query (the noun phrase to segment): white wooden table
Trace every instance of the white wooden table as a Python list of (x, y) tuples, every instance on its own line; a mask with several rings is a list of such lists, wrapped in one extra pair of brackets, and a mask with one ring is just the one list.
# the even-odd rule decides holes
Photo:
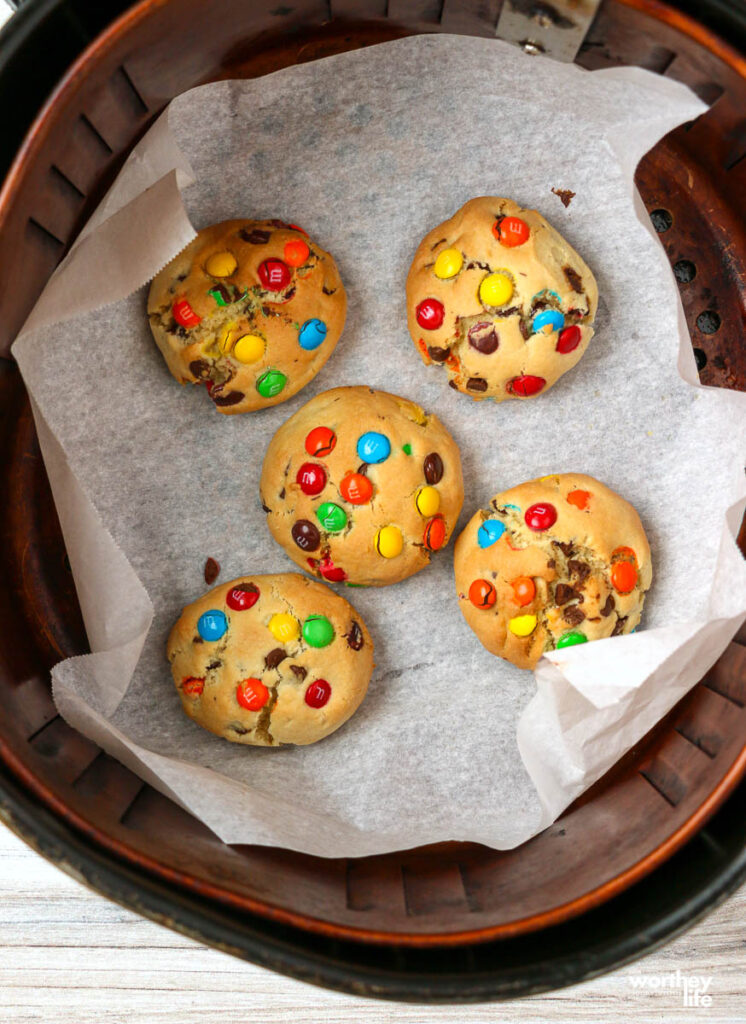
[[(509, 1003), (440, 1007), (388, 1003), (343, 996), (288, 979), (207, 948), (125, 910), (90, 891), (41, 858), (4, 827), (0, 825), (0, 1024), (289, 1024), (434, 1024), (445, 1020), (454, 1024), (493, 1024), (507, 1022), (622, 1024), (678, 1024), (706, 1021), (710, 1024), (744, 1024), (746, 1020), (746, 887), (689, 932), (647, 958), (610, 975), (554, 993)], [(684, 1007), (682, 987), (668, 987), (673, 980), (695, 976), (711, 980), (705, 994), (711, 996), (711, 1005)]]

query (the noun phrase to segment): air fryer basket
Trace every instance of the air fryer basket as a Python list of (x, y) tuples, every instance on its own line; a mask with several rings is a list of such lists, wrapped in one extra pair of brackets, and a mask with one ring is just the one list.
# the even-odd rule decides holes
[[(32, 844), (116, 900), (223, 949), (310, 980), (356, 992), (406, 999), (463, 1000), (518, 995), (576, 981), (645, 951), (680, 929), (726, 895), (746, 874), (746, 637), (736, 638), (709, 673), (646, 739), (546, 831), (515, 851), (497, 852), (472, 844), (453, 843), (372, 858), (324, 860), (276, 849), (222, 845), (211, 832), (68, 726), (56, 713), (49, 689), (49, 668), (59, 658), (87, 650), (85, 635), (24, 388), (8, 347), (44, 284), (135, 143), (171, 97), (206, 80), (260, 75), (284, 66), (419, 31), (491, 35), (505, 23), (499, 1), (305, 0), (293, 6), (235, 0), (143, 0), (107, 26), (101, 8), (91, 29), (103, 30), (67, 71), (50, 61), (48, 87), (56, 86), (16, 154), (0, 197), (0, 354), (0, 536), (0, 694), (0, 808), (5, 819)], [(746, 348), (743, 343), (746, 167), (746, 61), (722, 35), (657, 0), (607, 0), (598, 11), (575, 60), (589, 69), (631, 63), (686, 82), (712, 106), (703, 116), (668, 135), (639, 164), (636, 181), (677, 276), (703, 382), (720, 386), (746, 388)], [(24, 9), (0, 38), (0, 82), (20, 97), (6, 134), (6, 146), (42, 100), (21, 87), (43, 39), (51, 33), (69, 60), (83, 48), (86, 22), (73, 1), (37, 2)], [(512, 2), (514, 8), (551, 33), (563, 19), (554, 6)], [(707, 17), (716, 26), (727, 16), (713, 5)], [(743, 28), (734, 18), (726, 34), (732, 41)]]

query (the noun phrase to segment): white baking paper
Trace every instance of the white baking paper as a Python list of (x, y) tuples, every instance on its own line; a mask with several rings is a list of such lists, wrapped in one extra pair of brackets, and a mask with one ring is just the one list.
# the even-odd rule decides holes
[[(53, 669), (54, 698), (64, 718), (205, 822), (226, 842), (272, 844), (325, 856), (364, 855), (456, 838), (508, 849), (541, 830), (649, 729), (712, 665), (746, 614), (746, 568), (733, 541), (743, 509), (744, 395), (699, 387), (672, 273), (632, 186), (636, 162), (663, 134), (704, 109), (684, 86), (637, 69), (593, 72), (532, 57), (495, 40), (429, 35), (397, 41), (291, 68), (258, 80), (212, 84), (178, 97), (134, 151), (95, 217), (49, 284), (14, 351), (29, 391), (93, 652)], [(553, 653), (539, 664), (535, 677), (487, 654), (464, 623), (455, 601), (451, 546), (419, 575), (390, 588), (345, 590), (376, 638), (376, 667), (368, 697), (357, 715), (330, 739), (309, 748), (256, 749), (227, 743), (199, 729), (182, 714), (165, 656), (165, 636), (183, 606), (202, 592), (205, 559), (218, 559), (223, 578), (296, 569), (267, 531), (257, 488), (266, 444), (279, 425), (312, 396), (335, 385), (364, 383), (411, 397), (440, 416), (462, 447), (466, 498), (460, 526), (495, 493), (534, 476), (567, 471), (589, 472), (625, 496), (637, 507), (650, 537), (655, 573), (641, 632)], [(545, 214), (594, 268), (601, 296), (596, 335), (581, 363), (544, 396), (531, 402), (475, 403), (447, 388), (444, 374), (423, 367), (406, 331), (404, 280), (419, 238), (473, 195), (506, 195)], [(250, 416), (218, 416), (203, 389), (177, 386), (156, 349), (145, 317), (146, 282), (205, 225), (232, 217), (277, 217), (301, 224), (337, 258), (349, 297), (348, 322), (335, 354), (310, 386), (283, 405)], [(552, 187), (577, 193), (566, 209)]]

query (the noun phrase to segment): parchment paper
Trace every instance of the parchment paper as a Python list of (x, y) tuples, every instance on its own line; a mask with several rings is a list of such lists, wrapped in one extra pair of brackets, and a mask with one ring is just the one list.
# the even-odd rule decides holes
[[(679, 84), (636, 69), (591, 72), (524, 55), (499, 41), (448, 36), (406, 39), (285, 70), (259, 80), (208, 85), (179, 97), (132, 154), (112, 189), (44, 294), (15, 349), (29, 392), (94, 654), (62, 662), (53, 671), (54, 697), (64, 718), (204, 821), (226, 842), (275, 844), (326, 856), (363, 855), (453, 838), (510, 848), (542, 829), (653, 725), (712, 664), (746, 615), (746, 570), (734, 542), (743, 506), (744, 396), (700, 387), (671, 271), (633, 188), (637, 160), (668, 130), (702, 112), (703, 105)], [(181, 712), (164, 653), (166, 633), (183, 606), (204, 590), (204, 559), (217, 558), (225, 580), (246, 573), (296, 570), (267, 532), (257, 486), (266, 444), (279, 425), (312, 396), (335, 385), (361, 383), (403, 394), (438, 412), (462, 447), (466, 499), (460, 527), (495, 493), (528, 478), (563, 471), (590, 472), (627, 497), (640, 512), (652, 545), (655, 577), (640, 632), (554, 653), (540, 663), (535, 678), (488, 654), (464, 624), (453, 592), (452, 545), (423, 572), (389, 589), (345, 590), (375, 637), (377, 665), (367, 700), (346, 727), (315, 747), (266, 750), (231, 745), (197, 728)], [(597, 275), (601, 297), (596, 336), (582, 362), (546, 395), (532, 402), (474, 403), (445, 386), (445, 376), (423, 367), (405, 328), (404, 279), (419, 238), (473, 195), (504, 195), (543, 212), (583, 255)], [(149, 333), (143, 284), (193, 237), (195, 228), (236, 216), (278, 217), (302, 224), (338, 260), (350, 300), (348, 323), (334, 356), (308, 388), (287, 403), (260, 413), (230, 418), (216, 414), (204, 390), (174, 383)], [(550, 189), (576, 192), (567, 210)]]

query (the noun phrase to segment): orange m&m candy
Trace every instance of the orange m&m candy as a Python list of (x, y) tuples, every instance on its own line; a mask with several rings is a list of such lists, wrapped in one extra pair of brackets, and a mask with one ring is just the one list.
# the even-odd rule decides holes
[(324, 457), (330, 454), (335, 447), (337, 438), (335, 433), (331, 428), (320, 426), (310, 431), (305, 440), (305, 447), (308, 454), (317, 457)]
[(205, 679), (196, 677), (187, 677), (182, 681), (181, 688), (183, 693), (190, 697), (197, 697), (201, 695), (204, 689)]
[(269, 691), (259, 678), (247, 678), (238, 685), (236, 692), (236, 699), (241, 706), (250, 711), (259, 711), (267, 702), (269, 698)]
[(636, 566), (632, 563), (628, 561), (618, 561), (612, 565), (611, 572), (611, 577), (612, 583), (617, 592), (624, 594), (631, 592), (634, 588), (637, 582), (638, 574)]
[(590, 492), (579, 489), (571, 491), (567, 496), (567, 502), (581, 510), (586, 509), (589, 500), (591, 496)]
[(438, 515), (428, 521), (425, 528), (423, 539), (426, 548), (431, 551), (437, 551), (442, 547), (445, 541), (446, 531), (445, 521), (442, 516)]
[(516, 247), (525, 243), (530, 236), (530, 229), (526, 222), (520, 218), (516, 217), (505, 217), (493, 224), (493, 233), (499, 242), (506, 247)]
[(309, 246), (301, 239), (294, 239), (285, 244), (283, 253), (285, 262), (289, 265), (296, 268), (302, 266), (306, 261), (310, 253)]
[(513, 589), (515, 602), (520, 606), (526, 606), (532, 602), (536, 594), (536, 587), (532, 579), (528, 577), (517, 577), (511, 584)]
[(356, 505), (360, 505), (368, 503), (372, 497), (373, 487), (370, 481), (364, 474), (351, 472), (346, 475), (342, 480), (340, 486), (340, 493), (345, 500)]
[(469, 590), (469, 601), (476, 607), (484, 610), (493, 606), (496, 601), (496, 592), (495, 588), (489, 581), (482, 579), (476, 579), (471, 584)]

